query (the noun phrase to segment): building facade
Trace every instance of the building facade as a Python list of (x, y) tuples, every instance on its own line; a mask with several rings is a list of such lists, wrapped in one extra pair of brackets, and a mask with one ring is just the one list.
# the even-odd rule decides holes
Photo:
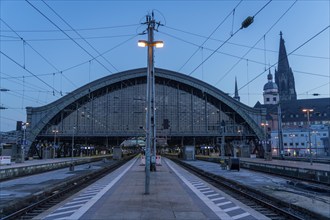
[[(282, 153), (289, 156), (304, 156), (310, 153), (320, 156), (330, 156), (329, 151), (329, 138), (330, 116), (330, 98), (304, 99), (297, 99), (295, 88), (294, 78), (287, 56), (282, 33), (280, 33), (280, 45), (278, 65), (277, 70), (275, 70), (275, 84), (272, 80), (272, 76), (270, 70), (267, 77), (268, 81), (265, 85), (263, 91), (264, 103), (257, 102), (255, 108), (264, 108), (267, 110), (266, 121), (267, 127), (266, 129), (267, 143), (271, 145), (273, 155), (278, 155), (281, 149)], [(306, 113), (302, 109), (311, 109), (314, 111)], [(308, 139), (311, 138), (310, 145)]]
[[(78, 89), (56, 101), (45, 106), (35, 108), (27, 107), (27, 121), (29, 125), (27, 129), (27, 138), (34, 148), (57, 146), (70, 147), (73, 139), (75, 145), (101, 146), (118, 145), (124, 140), (134, 137), (145, 137), (146, 99), (146, 68), (126, 71), (108, 76), (90, 83)], [(166, 136), (170, 145), (205, 144), (211, 144), (216, 145), (222, 136), (222, 126), (225, 125), (225, 141), (229, 143), (244, 136), (244, 140), (257, 143), (264, 135), (259, 125), (266, 115), (264, 110), (249, 107), (239, 102), (216, 88), (196, 79), (180, 73), (156, 68), (156, 92), (156, 124), (157, 136), (161, 139)]]

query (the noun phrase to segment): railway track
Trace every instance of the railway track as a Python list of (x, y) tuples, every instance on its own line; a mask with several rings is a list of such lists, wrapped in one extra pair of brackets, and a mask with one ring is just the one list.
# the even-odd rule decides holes
[[(128, 156), (123, 159), (118, 161), (113, 161), (107, 166), (102, 169), (96, 171), (86, 175), (74, 178), (64, 183), (52, 188), (52, 190), (46, 192), (41, 195), (30, 198), (25, 199), (25, 201), (22, 201), (21, 205), (17, 205), (16, 207), (11, 207), (2, 213), (1, 220), (16, 220), (20, 219), (23, 220), (28, 219), (32, 219), (50, 208), (61, 202), (72, 195), (79, 191), (110, 173), (127, 162), (135, 156)], [(22, 204), (30, 204), (22, 207)]]
[(257, 190), (247, 186), (239, 183), (214, 174), (193, 166), (178, 159), (174, 158), (169, 158), (189, 171), (195, 174), (204, 180), (208, 182), (220, 190), (224, 192), (238, 200), (257, 211), (272, 219), (278, 220), (283, 219), (326, 219), (325, 217), (306, 209), (300, 207), (282, 200), (277, 199)]

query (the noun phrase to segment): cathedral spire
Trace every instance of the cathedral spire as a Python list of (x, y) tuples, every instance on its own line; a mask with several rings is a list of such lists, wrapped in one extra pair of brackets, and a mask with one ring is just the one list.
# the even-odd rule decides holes
[(280, 100), (282, 101), (291, 100), (296, 100), (297, 98), (295, 87), (294, 75), (290, 67), (289, 63), (285, 46), (285, 42), (282, 36), (283, 36), (282, 32), (280, 32), (280, 41), (279, 50), (278, 63), (277, 70), (275, 70), (275, 82), (277, 85), (279, 89)]
[(236, 76), (235, 78), (235, 92), (234, 99), (237, 99), (235, 100), (240, 101), (240, 97), (238, 93), (237, 80)]
[(283, 40), (282, 36), (282, 32), (280, 32), (280, 44), (279, 48), (278, 65), (278, 71), (283, 72), (287, 72), (289, 68), (290, 68), (288, 59), (286, 50), (284, 38)]

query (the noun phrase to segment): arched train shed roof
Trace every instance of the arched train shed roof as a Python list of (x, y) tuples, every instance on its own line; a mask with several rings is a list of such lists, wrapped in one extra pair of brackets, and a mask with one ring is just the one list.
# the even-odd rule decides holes
[[(79, 100), (82, 100), (90, 94), (117, 83), (138, 78), (146, 77), (147, 69), (145, 68), (141, 68), (137, 69), (129, 70), (114, 74), (101, 78), (83, 86), (55, 101), (44, 106), (38, 107), (27, 107), (27, 122), (31, 123), (28, 129), (28, 134), (27, 138), (29, 141), (33, 141), (48, 123), (53, 118), (61, 111), (73, 103)], [(221, 103), (223, 110), (235, 112), (249, 125), (259, 139), (263, 138), (263, 130), (259, 125), (265, 117), (265, 109), (258, 109), (252, 108), (239, 102), (220, 90), (202, 81), (184, 74), (168, 70), (155, 68), (156, 81), (161, 78), (190, 87), (201, 92), (205, 96), (211, 97), (207, 100), (215, 100)]]

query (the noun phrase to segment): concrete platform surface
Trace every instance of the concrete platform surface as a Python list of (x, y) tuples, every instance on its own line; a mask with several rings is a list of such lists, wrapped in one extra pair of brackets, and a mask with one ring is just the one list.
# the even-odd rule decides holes
[(291, 167), (303, 169), (317, 170), (320, 171), (330, 171), (330, 164), (318, 163), (314, 162), (311, 164), (310, 162), (300, 161), (281, 160), (275, 159), (271, 160), (267, 160), (259, 158), (240, 158), (241, 161), (245, 161), (250, 162), (267, 164), (284, 166), (287, 167)]
[(96, 219), (100, 220), (111, 219), (205, 219), (239, 219), (243, 220), (252, 219), (267, 219), (266, 217), (220, 191), (179, 167), (171, 161), (163, 158), (162, 161), (162, 166), (157, 166), (157, 172), (151, 172), (150, 185), (150, 195), (145, 195), (145, 170), (144, 166), (140, 166), (140, 159), (134, 159), (120, 168), (73, 196), (69, 198), (42, 215), (35, 218), (48, 220), (55, 219), (84, 219), (89, 220)]
[[(285, 177), (275, 176), (270, 174), (257, 172), (250, 170), (244, 169), (240, 169), (240, 171), (233, 170), (233, 171), (221, 169), (220, 164), (204, 161), (197, 160), (195, 161), (184, 161), (187, 163), (198, 168), (206, 171), (215, 175), (222, 176), (233, 181), (238, 182), (245, 185), (250, 187), (256, 190), (267, 194), (305, 209), (310, 210), (322, 216), (326, 219), (330, 214), (330, 206), (329, 187), (323, 186), (324, 192), (319, 192), (311, 190), (309, 185), (306, 182), (306, 184), (302, 181), (298, 183), (298, 181), (294, 184), (290, 181), (288, 181)], [(250, 159), (254, 161), (257, 159)], [(268, 160), (266, 163), (270, 163)]]

